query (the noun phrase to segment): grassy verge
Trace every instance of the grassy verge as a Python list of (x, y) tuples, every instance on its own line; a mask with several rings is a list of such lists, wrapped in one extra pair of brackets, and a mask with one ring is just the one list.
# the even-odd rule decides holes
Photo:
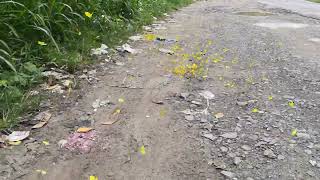
[(29, 95), (28, 90), (42, 81), (41, 72), (47, 68), (52, 66), (63, 68), (69, 72), (73, 72), (90, 62), (89, 52), (91, 48), (99, 46), (102, 43), (112, 46), (119, 43), (134, 33), (140, 30), (142, 26), (151, 23), (154, 17), (162, 16), (164, 12), (172, 10), (188, 4), (193, 0), (83, 0), (76, 0), (72, 1), (64, 0), (4, 0), (0, 2), (0, 129), (9, 128), (18, 123), (17, 118), (22, 114), (28, 112), (36, 107), (39, 99)]
[(320, 3), (320, 0), (309, 0), (309, 1), (317, 3)]

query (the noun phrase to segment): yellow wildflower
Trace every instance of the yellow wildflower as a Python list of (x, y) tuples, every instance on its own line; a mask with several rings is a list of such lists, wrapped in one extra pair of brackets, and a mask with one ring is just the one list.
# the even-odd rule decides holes
[(38, 45), (42, 46), (46, 46), (47, 44), (46, 43), (42, 41), (38, 41), (38, 43), (37, 41)]
[(92, 18), (93, 13), (87, 12), (85, 12), (85, 16), (89, 17), (87, 18)]

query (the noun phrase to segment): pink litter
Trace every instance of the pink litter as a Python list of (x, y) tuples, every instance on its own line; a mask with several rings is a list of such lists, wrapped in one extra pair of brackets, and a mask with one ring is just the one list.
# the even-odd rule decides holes
[(67, 142), (64, 146), (65, 148), (70, 150), (73, 151), (78, 151), (81, 153), (89, 153), (94, 144), (95, 138), (95, 131), (89, 131), (91, 132), (81, 133), (76, 132), (74, 133), (69, 135), (68, 139), (67, 137)]

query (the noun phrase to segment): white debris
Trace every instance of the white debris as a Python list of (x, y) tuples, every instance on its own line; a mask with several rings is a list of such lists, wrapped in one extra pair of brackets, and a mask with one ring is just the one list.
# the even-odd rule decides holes
[(107, 45), (103, 44), (101, 44), (100, 48), (92, 49), (91, 50), (91, 55), (97, 55), (95, 56), (104, 55), (108, 54), (108, 49), (109, 49)]
[(214, 98), (215, 96), (212, 92), (208, 91), (201, 91), (203, 92), (198, 93), (206, 99), (209, 99), (210, 100)]

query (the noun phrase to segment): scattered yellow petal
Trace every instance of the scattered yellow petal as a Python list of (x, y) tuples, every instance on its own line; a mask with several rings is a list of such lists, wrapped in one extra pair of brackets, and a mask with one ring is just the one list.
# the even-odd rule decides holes
[(273, 100), (273, 96), (269, 95), (271, 96), (268, 96), (268, 100), (271, 100), (269, 101)]
[(94, 129), (93, 128), (87, 127), (81, 127), (77, 129), (77, 132), (80, 133), (85, 133), (90, 131)]
[(145, 148), (146, 147), (142, 146), (140, 148), (140, 153), (143, 155), (147, 154), (146, 153)]
[(92, 176), (92, 174), (89, 178), (89, 180), (98, 180), (98, 177), (96, 176)]
[(37, 169), (36, 172), (41, 174), (42, 175), (46, 175), (47, 173), (45, 170)]
[(85, 16), (89, 17), (87, 18), (92, 18), (93, 13), (87, 12), (85, 12)]
[(46, 43), (42, 41), (38, 41), (38, 43), (37, 41), (38, 45), (42, 46), (46, 46), (47, 44)]
[(154, 34), (145, 34), (144, 37), (147, 41), (153, 41), (158, 37)]
[(292, 108), (296, 107), (295, 106), (295, 102), (291, 100), (291, 101), (288, 102), (288, 105)]
[(121, 113), (121, 109), (120, 108), (116, 108), (113, 113), (113, 115), (120, 114)]
[(222, 113), (218, 113), (214, 115), (216, 119), (217, 118), (218, 119), (224, 117), (224, 114)]
[(257, 108), (255, 108), (251, 110), (253, 111), (251, 112), (255, 113), (259, 112), (259, 109)]
[(42, 141), (43, 144), (47, 146), (50, 145), (49, 141)]
[(119, 98), (118, 101), (120, 103), (124, 103), (125, 100), (123, 98)]
[(297, 129), (293, 129), (291, 132), (291, 136), (294, 136), (292, 137), (297, 136)]
[(165, 117), (167, 113), (167, 110), (163, 108), (161, 109), (160, 110), (160, 117)]
[(18, 145), (19, 145), (23, 142), (19, 141), (9, 141), (8, 144), (17, 146)]

